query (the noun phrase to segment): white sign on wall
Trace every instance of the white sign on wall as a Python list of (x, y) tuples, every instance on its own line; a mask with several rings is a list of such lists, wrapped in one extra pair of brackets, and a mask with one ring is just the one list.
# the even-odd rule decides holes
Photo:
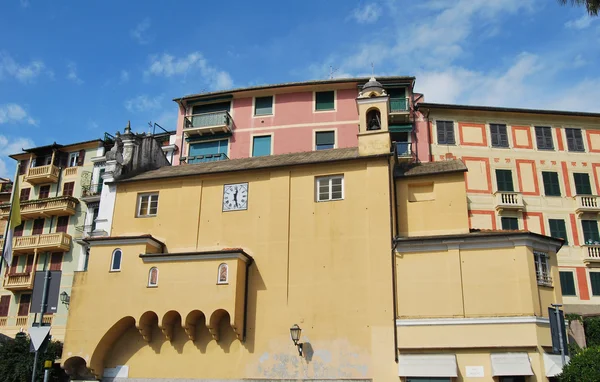
[(466, 366), (466, 377), (480, 378), (484, 377), (484, 367), (482, 366)]
[(127, 365), (120, 365), (122, 366), (117, 366), (114, 368), (105, 368), (104, 370), (103, 377), (115, 378), (119, 378), (128, 377), (128, 372), (129, 370)]

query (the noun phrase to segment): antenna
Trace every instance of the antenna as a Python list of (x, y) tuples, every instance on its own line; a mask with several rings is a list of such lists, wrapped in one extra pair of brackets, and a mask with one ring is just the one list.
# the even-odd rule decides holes
[(374, 64), (375, 63), (371, 62), (372, 72), (372, 77), (374, 77)]
[(334, 78), (334, 73), (338, 71), (338, 68), (334, 68), (333, 66), (330, 66), (330, 71), (329, 78), (332, 79)]

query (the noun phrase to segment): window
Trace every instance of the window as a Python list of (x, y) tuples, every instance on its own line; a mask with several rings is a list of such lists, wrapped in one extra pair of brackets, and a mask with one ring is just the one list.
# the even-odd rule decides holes
[(29, 188), (24, 188), (20, 190), (20, 200), (21, 202), (29, 200), (30, 194), (31, 189)]
[(119, 249), (115, 249), (112, 254), (110, 269), (111, 273), (112, 272), (120, 271), (121, 269), (122, 251)]
[(542, 172), (545, 194), (547, 196), (561, 196), (558, 174), (555, 172)]
[(19, 226), (15, 227), (14, 230), (13, 235), (16, 237), (20, 237), (23, 235), (24, 227), (25, 222), (22, 222)]
[(563, 296), (576, 296), (576, 292), (574, 279), (574, 275), (572, 271), (562, 271), (558, 273), (560, 274), (561, 291)]
[(191, 144), (190, 143), (187, 164), (197, 163), (215, 161), (227, 159), (228, 147), (228, 139), (219, 140), (204, 142), (200, 142)]
[(569, 151), (580, 152), (584, 152), (585, 150), (582, 135), (581, 129), (569, 128), (565, 128), (565, 132), (567, 139), (567, 145)]
[(584, 244), (594, 244), (600, 242), (600, 237), (598, 231), (598, 225), (596, 220), (582, 220), (581, 223), (584, 236)]
[(74, 188), (74, 182), (68, 182), (66, 183), (65, 184), (64, 182), (62, 195), (65, 196), (73, 196)]
[(43, 185), (45, 186), (40, 186), (39, 193), (39, 199), (49, 198), (50, 189), (50, 185)]
[(138, 196), (138, 208), (137, 217), (155, 216), (157, 215), (158, 201), (158, 193), (154, 193), (152, 194), (142, 194)]
[(316, 178), (316, 188), (317, 200), (318, 202), (325, 201), (340, 200), (344, 198), (343, 189), (343, 175), (338, 176), (334, 176), (322, 177)]
[(450, 144), (455, 145), (454, 125), (454, 121), (436, 121), (437, 134), (437, 138), (438, 144)]
[(29, 166), (29, 160), (21, 160), (19, 163), (19, 175), (25, 175)]
[(59, 232), (67, 233), (69, 220), (69, 216), (59, 216), (57, 220), (56, 232), (58, 233)]
[(61, 270), (63, 255), (63, 253), (59, 252), (55, 253), (51, 253), (50, 265), (50, 270)]
[(600, 272), (589, 272), (591, 287), (593, 296), (600, 296)]
[(492, 147), (509, 147), (507, 131), (507, 128), (505, 124), (490, 124), (490, 129), (491, 141)]
[(271, 155), (271, 136), (270, 135), (266, 136), (257, 136), (253, 137), (252, 153), (252, 157), (265, 156)]
[(592, 195), (592, 191), (590, 183), (589, 174), (585, 173), (575, 173), (573, 174), (576, 192), (576, 195)]
[(316, 142), (315, 149), (318, 150), (331, 149), (335, 147), (335, 131), (322, 131), (315, 133), (315, 144)]
[(31, 294), (21, 294), (19, 299), (18, 316), (28, 316), (29, 314), (29, 308), (31, 300)]
[(498, 191), (513, 192), (514, 190), (512, 175), (512, 170), (504, 170), (496, 169), (496, 175), (497, 185)]
[(264, 97), (256, 97), (255, 100), (255, 116), (270, 115), (274, 114), (273, 113), (273, 96), (268, 96)]
[(219, 265), (218, 270), (218, 284), (227, 284), (228, 282), (228, 265), (224, 263), (223, 263)]
[(78, 164), (79, 152), (72, 152), (74, 153), (69, 153), (69, 156), (68, 167), (74, 167), (78, 166)]
[(0, 317), (7, 317), (9, 312), (10, 300), (10, 295), (4, 295), (0, 297)]
[(554, 150), (552, 134), (552, 130), (551, 127), (544, 127), (536, 126), (535, 131), (536, 139), (538, 150)]
[(551, 285), (552, 281), (550, 274), (550, 269), (548, 259), (548, 255), (542, 252), (534, 251), (534, 260), (538, 285), (544, 285), (546, 286)]
[(148, 287), (157, 287), (158, 285), (158, 270), (156, 267), (152, 267), (149, 272), (148, 277)]
[(519, 228), (518, 218), (510, 217), (503, 217), (502, 216), (501, 221), (502, 230), (518, 230)]
[(39, 219), (35, 219), (33, 223), (33, 226), (32, 235), (39, 235), (43, 233), (44, 223), (45, 225), (45, 219), (43, 218)]
[(27, 254), (25, 265), (25, 273), (29, 274), (30, 273), (32, 272), (33, 268), (34, 259), (34, 255), (32, 254), (28, 255)]
[(412, 151), (411, 150), (411, 132), (400, 132), (398, 133), (394, 133), (393, 139), (396, 150), (396, 155), (400, 157), (404, 157), (411, 156)]
[(315, 110), (317, 111), (334, 110), (335, 106), (335, 91), (324, 91), (322, 92), (315, 92)]
[(564, 240), (566, 246), (568, 244), (568, 240), (565, 221), (561, 219), (549, 219), (549, 225), (551, 236), (555, 238), (560, 238)]

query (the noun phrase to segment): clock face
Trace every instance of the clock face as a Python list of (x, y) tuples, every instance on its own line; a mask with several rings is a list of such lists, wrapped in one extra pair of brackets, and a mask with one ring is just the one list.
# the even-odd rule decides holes
[(235, 184), (224, 185), (223, 198), (223, 212), (229, 211), (246, 210), (248, 205), (248, 183), (241, 183)]

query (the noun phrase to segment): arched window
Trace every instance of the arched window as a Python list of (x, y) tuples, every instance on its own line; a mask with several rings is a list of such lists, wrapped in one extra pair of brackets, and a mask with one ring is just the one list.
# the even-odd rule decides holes
[(156, 267), (152, 267), (149, 272), (148, 279), (148, 287), (156, 287), (158, 284), (158, 270)]
[(375, 109), (371, 109), (367, 114), (367, 130), (380, 130), (381, 128), (381, 118), (379, 110)]
[(218, 272), (218, 284), (227, 284), (228, 282), (228, 265), (224, 263), (223, 263), (219, 265)]
[(110, 269), (111, 272), (118, 271), (122, 270), (121, 269), (122, 251), (119, 249), (115, 249), (112, 254), (111, 264)]

